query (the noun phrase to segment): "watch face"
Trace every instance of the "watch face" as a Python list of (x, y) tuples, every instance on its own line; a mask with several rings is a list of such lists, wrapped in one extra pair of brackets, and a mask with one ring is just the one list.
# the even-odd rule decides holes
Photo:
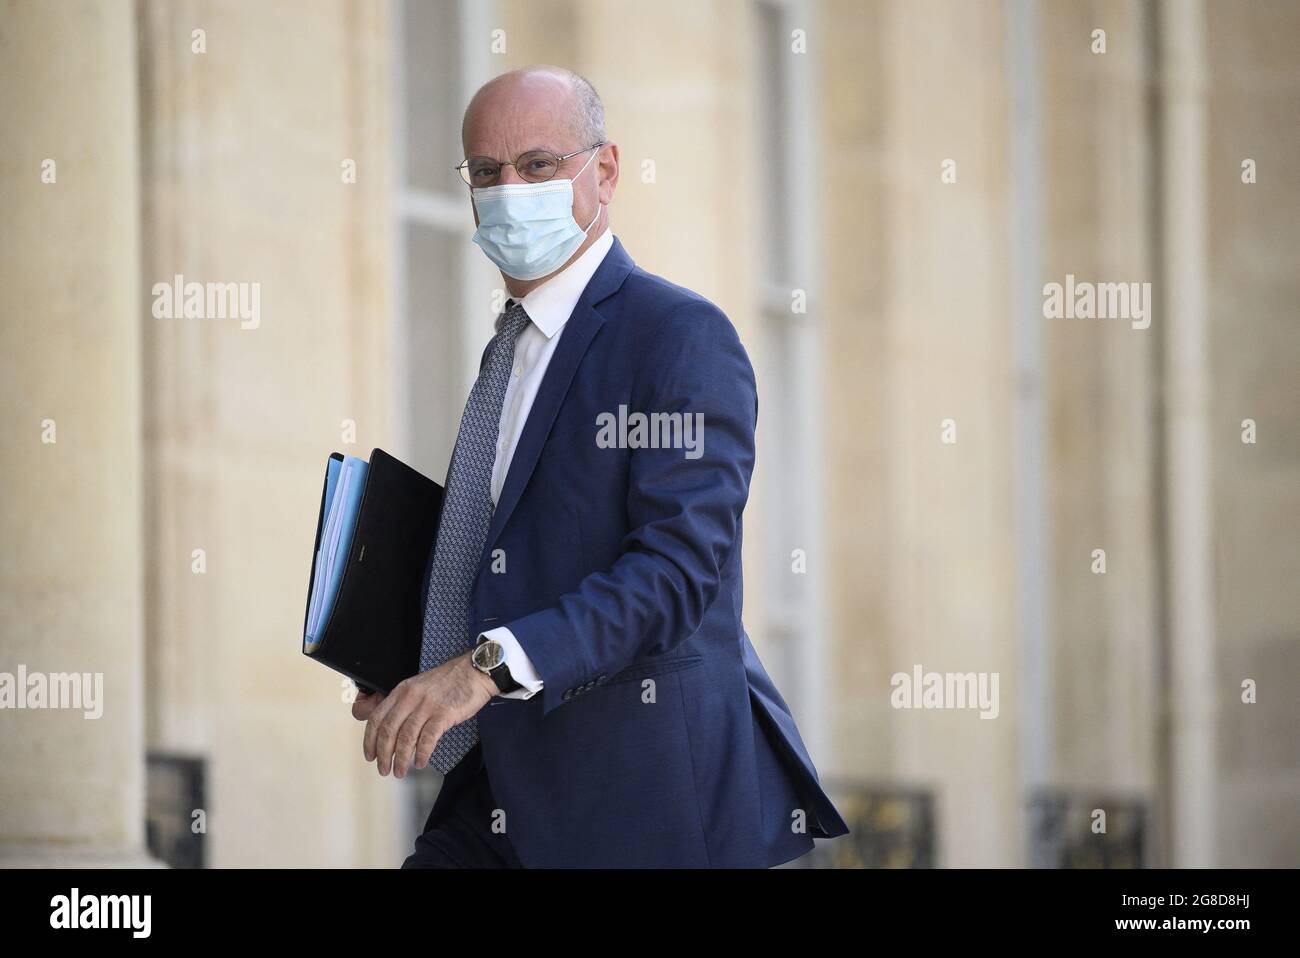
[(489, 640), (479, 644), (474, 650), (472, 659), (475, 665), (484, 671), (488, 671), (500, 665), (504, 660), (504, 647), (497, 642)]

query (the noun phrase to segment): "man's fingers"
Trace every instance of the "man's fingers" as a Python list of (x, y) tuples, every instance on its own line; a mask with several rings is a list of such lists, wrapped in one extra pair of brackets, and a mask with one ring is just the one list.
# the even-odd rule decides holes
[(407, 691), (393, 708), (384, 710), (384, 715), (379, 719), (377, 732), (374, 743), (374, 755), (380, 775), (387, 775), (391, 770), (398, 733), (410, 715), (420, 702)]
[(392, 757), (392, 771), (397, 778), (403, 778), (412, 765), (417, 741), (428, 718), (423, 715), (417, 708), (411, 712), (402, 724), (395, 738)]
[(423, 768), (427, 766), (436, 747), (445, 730), (439, 722), (432, 719), (424, 725), (417, 742), (414, 755), (416, 768)]
[(393, 694), (386, 697), (371, 711), (363, 737), (363, 753), (367, 762), (375, 761), (376, 757), (378, 736), (381, 724), (386, 716), (392, 709), (399, 698), (398, 689), (395, 689)]

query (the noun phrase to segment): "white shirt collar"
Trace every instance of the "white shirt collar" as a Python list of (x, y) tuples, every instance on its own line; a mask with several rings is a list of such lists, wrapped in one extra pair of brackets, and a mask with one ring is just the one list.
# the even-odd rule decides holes
[[(612, 229), (607, 228), (579, 258), (558, 274), (526, 294), (521, 302), (530, 319), (548, 339), (554, 337), (567, 322), (583, 292), (613, 243)], [(499, 327), (505, 311), (495, 319), (495, 326)], [(506, 304), (507, 310), (514, 297), (509, 297)]]

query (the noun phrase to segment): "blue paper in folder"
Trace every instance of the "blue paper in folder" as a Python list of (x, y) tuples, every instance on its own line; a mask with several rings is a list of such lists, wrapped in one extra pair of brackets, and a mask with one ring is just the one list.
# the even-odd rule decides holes
[(355, 528), (368, 468), (366, 461), (347, 455), (341, 464), (336, 460), (331, 460), (327, 475), (325, 499), (326, 520), (322, 531), (311, 595), (305, 641), (305, 652), (314, 650), (332, 609), (339, 587)]
[[(310, 647), (312, 637), (315, 633), (319, 607), (325, 590), (316, 586), (322, 580), (322, 554), (323, 538), (315, 553), (314, 572), (309, 599), (307, 626), (309, 630), (305, 636)], [(342, 464), (341, 460), (332, 457), (328, 460), (324, 500), (322, 507), (322, 516), (328, 517)]]

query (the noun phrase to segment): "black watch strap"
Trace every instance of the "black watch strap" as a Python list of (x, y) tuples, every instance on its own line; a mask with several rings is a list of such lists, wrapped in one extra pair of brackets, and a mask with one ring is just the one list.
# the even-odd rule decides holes
[(514, 680), (510, 672), (506, 663), (502, 662), (501, 664), (490, 670), (488, 674), (491, 676), (500, 692), (504, 694), (515, 691), (522, 688), (520, 684)]

